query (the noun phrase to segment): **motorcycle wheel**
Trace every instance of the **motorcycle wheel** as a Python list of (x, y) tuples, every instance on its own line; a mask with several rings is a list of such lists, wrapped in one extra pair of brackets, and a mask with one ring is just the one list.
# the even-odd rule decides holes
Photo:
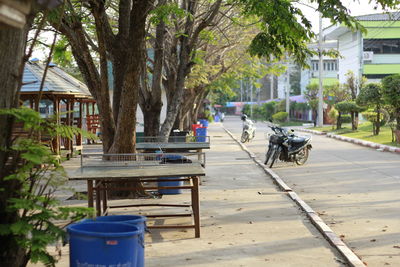
[(309, 156), (309, 149), (306, 147), (305, 147), (296, 154), (296, 159), (295, 161), (297, 165), (301, 165), (305, 164)]
[(270, 165), (269, 168), (272, 168), (275, 162), (279, 157), (281, 150), (280, 152), (279, 146), (278, 148), (274, 150), (271, 158), (272, 160)]
[(241, 138), (241, 142), (244, 143), (248, 141), (249, 139), (249, 134), (247, 132), (243, 132)]
[(264, 164), (265, 165), (267, 165), (270, 158), (272, 154), (272, 151), (274, 151), (270, 148), (269, 148), (266, 154), (266, 158)]

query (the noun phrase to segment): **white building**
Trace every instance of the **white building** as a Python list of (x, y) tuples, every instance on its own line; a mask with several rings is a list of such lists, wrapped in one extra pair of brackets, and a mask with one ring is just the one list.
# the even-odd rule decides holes
[(400, 72), (400, 12), (391, 12), (393, 13), (374, 14), (355, 17), (367, 31), (366, 33), (359, 31), (353, 32), (348, 28), (342, 25), (333, 25), (325, 29), (323, 33), (325, 39), (333, 40), (337, 40), (337, 48), (342, 57), (338, 59), (338, 78), (341, 84), (346, 82), (346, 72), (351, 71), (358, 77), (364, 76), (371, 82), (375, 82), (380, 81), (383, 77)]

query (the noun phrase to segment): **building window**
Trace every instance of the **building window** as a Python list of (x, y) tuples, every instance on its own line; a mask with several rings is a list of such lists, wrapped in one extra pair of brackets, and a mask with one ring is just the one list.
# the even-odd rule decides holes
[[(338, 69), (338, 65), (336, 60), (324, 60), (323, 65), (323, 70), (326, 71), (337, 71)], [(318, 71), (319, 69), (319, 61), (313, 60), (311, 64), (312, 71)]]
[(400, 54), (400, 39), (364, 39), (363, 42), (364, 51), (371, 51), (375, 53), (373, 54)]

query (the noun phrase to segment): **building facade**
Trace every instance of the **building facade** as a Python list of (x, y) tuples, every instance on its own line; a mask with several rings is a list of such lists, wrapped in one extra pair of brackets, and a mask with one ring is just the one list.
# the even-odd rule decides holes
[(340, 83), (346, 83), (346, 72), (351, 71), (360, 79), (362, 75), (367, 78), (369, 82), (378, 82), (383, 78), (392, 74), (400, 73), (400, 12), (387, 13), (366, 15), (355, 17), (366, 30), (366, 32), (357, 31), (353, 32), (343, 25), (333, 25), (325, 29), (323, 33), (326, 40), (337, 40), (337, 48), (342, 57), (338, 59), (338, 78)]

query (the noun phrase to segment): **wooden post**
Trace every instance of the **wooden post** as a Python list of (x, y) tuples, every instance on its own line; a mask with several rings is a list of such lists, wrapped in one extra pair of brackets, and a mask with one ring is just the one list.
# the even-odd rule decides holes
[[(56, 95), (53, 100), (53, 111), (56, 118), (56, 124), (59, 125), (60, 125), (60, 101), (58, 97)], [(61, 144), (60, 140), (60, 136), (57, 134), (54, 140), (53, 145), (53, 149), (55, 153), (59, 155), (60, 153), (60, 148)]]
[[(73, 126), (74, 124), (74, 107), (75, 101), (74, 97), (73, 99), (70, 99), (70, 125), (68, 126)], [(70, 148), (71, 156), (72, 158), (74, 151), (74, 144), (73, 139), (74, 141), (75, 135), (74, 137), (69, 140), (68, 140)]]
[[(80, 99), (79, 104), (79, 113), (78, 124), (78, 128), (80, 128), (82, 130), (83, 127), (82, 126), (83, 107), (82, 99)], [(76, 145), (77, 145), (81, 146), (82, 144), (82, 136), (83, 135), (79, 134), (76, 139)]]
[(195, 176), (196, 177), (192, 177), (193, 183), (193, 185), (191, 191), (192, 208), (194, 220), (195, 230), (195, 236), (196, 238), (200, 238), (200, 212), (199, 193), (199, 177)]

